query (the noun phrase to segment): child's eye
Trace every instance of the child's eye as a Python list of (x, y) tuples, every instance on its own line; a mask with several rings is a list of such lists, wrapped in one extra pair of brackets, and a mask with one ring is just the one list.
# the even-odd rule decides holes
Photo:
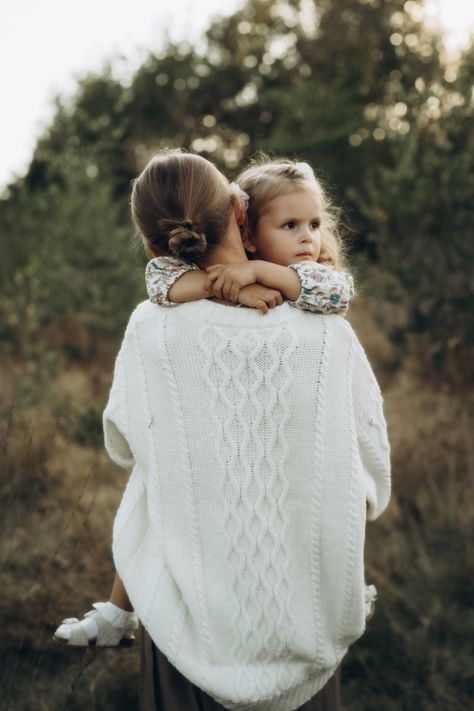
[(311, 224), (311, 228), (315, 230), (319, 230), (320, 226), (320, 222), (318, 221), (313, 221)]
[(294, 229), (294, 228), (296, 225), (297, 224), (293, 221), (289, 221), (283, 225), (283, 228), (290, 229)]

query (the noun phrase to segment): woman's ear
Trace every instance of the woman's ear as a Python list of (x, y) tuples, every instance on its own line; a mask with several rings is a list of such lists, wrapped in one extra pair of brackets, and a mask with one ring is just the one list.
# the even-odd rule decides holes
[(160, 253), (148, 240), (141, 236), (141, 242), (146, 255), (149, 260), (150, 260), (156, 257), (167, 256), (163, 253)]
[(237, 195), (233, 195), (233, 202), (234, 215), (241, 235), (241, 239), (245, 250), (249, 253), (253, 253), (257, 252), (257, 247), (251, 242), (248, 220), (246, 205), (243, 199)]
[(236, 194), (233, 198), (233, 210), (235, 218), (240, 230), (247, 224), (247, 215), (246, 210), (242, 201)]
[(147, 254), (151, 260), (152, 258), (168, 256), (170, 255), (166, 255), (166, 253), (156, 249), (155, 247), (149, 246), (148, 249)]
[(242, 235), (242, 242), (244, 247), (246, 251), (250, 253), (254, 253), (257, 252), (257, 246), (252, 242), (248, 229), (244, 227), (241, 233)]

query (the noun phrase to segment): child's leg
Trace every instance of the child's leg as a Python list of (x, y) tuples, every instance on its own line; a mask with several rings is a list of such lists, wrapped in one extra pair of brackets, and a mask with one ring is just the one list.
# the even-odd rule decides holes
[(128, 612), (133, 612), (133, 608), (131, 604), (124, 586), (120, 578), (116, 572), (114, 581), (109, 599), (109, 601), (118, 607)]

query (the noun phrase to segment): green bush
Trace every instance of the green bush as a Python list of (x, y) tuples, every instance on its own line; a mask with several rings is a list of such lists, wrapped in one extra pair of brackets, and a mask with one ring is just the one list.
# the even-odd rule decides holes
[(41, 360), (50, 347), (54, 347), (57, 333), (61, 334), (60, 344), (72, 355), (87, 357), (91, 350), (91, 338), (81, 353), (81, 333), (114, 335), (121, 332), (133, 305), (146, 296), (142, 272), (144, 259), (134, 248), (126, 209), (114, 200), (109, 182), (100, 175), (94, 162), (76, 150), (67, 150), (53, 160), (48, 168), (52, 177), (43, 190), (35, 190), (25, 187), (17, 193), (14, 200), (6, 206), (1, 231), (6, 260), (1, 278), (3, 298), (0, 304), (0, 338), (9, 340), (15, 353), (30, 357), (34, 354)]

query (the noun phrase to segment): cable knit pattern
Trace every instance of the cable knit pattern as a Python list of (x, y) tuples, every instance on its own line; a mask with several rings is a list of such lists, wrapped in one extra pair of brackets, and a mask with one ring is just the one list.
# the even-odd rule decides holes
[(364, 576), (364, 538), (367, 500), (369, 520), (380, 516), (390, 497), (389, 449), (380, 391), (364, 352), (349, 324), (341, 316), (312, 314), (283, 304), (263, 315), (253, 309), (236, 308), (202, 300), (169, 309), (144, 301), (132, 315), (116, 362), (112, 387), (103, 419), (106, 448), (115, 463), (133, 468), (114, 523), (113, 558), (136, 612), (157, 645), (182, 674), (231, 711), (294, 711), (320, 690), (333, 673), (350, 646), (364, 633), (367, 604)]
[[(325, 393), (324, 389), (325, 379), (323, 375), (327, 368), (328, 346), (328, 332), (325, 318), (322, 318), (323, 328), (321, 340), (321, 353), (317, 369), (315, 398), (316, 416), (314, 455), (315, 490), (311, 520), (312, 548), (311, 570), (313, 593), (313, 600), (318, 601), (320, 597), (321, 576), (320, 563), (320, 536), (322, 496), (321, 492), (324, 443), (323, 438), (322, 418), (324, 414), (324, 399)], [(315, 618), (315, 631), (317, 664), (324, 667), (321, 625), (321, 608), (317, 603), (314, 608)]]
[[(210, 642), (202, 571), (200, 544), (200, 534), (197, 520), (195, 494), (193, 485), (191, 460), (192, 454), (189, 449), (184, 417), (181, 407), (181, 399), (177, 382), (179, 375), (176, 371), (176, 364), (170, 352), (166, 351), (167, 362), (163, 362), (163, 366), (169, 369), (171, 376), (168, 381), (170, 385), (170, 396), (173, 404), (177, 429), (179, 449), (182, 455), (182, 469), (185, 473), (185, 495), (187, 506), (193, 568), (193, 583), (198, 599), (200, 628), (203, 641), (202, 669), (199, 684), (203, 688), (207, 687), (208, 683), (207, 677), (210, 654)], [(169, 315), (165, 316), (164, 340), (165, 350), (167, 345), (166, 326)]]
[[(286, 394), (292, 383), (291, 359), (296, 343), (295, 334), (287, 328), (271, 334), (264, 340), (256, 333), (247, 334), (238, 329), (229, 333), (212, 324), (205, 324), (199, 334), (199, 344), (205, 359), (203, 378), (208, 390), (211, 412), (216, 430), (215, 452), (221, 473), (223, 510), (222, 526), (227, 536), (227, 557), (232, 570), (232, 587), (235, 591), (232, 618), (234, 671), (232, 675), (234, 696), (236, 700), (271, 698), (275, 692), (285, 688), (290, 681), (286, 665), (283, 661), (271, 667), (271, 660), (284, 657), (292, 621), (290, 613), (291, 583), (288, 574), (288, 548), (286, 544), (287, 517), (285, 513), (288, 484), (286, 469), (289, 449), (286, 437), (286, 425), (290, 415)], [(250, 653), (261, 664), (248, 671), (244, 664)]]
[[(351, 605), (351, 601), (355, 593), (354, 577), (357, 571), (354, 571), (354, 564), (356, 560), (358, 539), (355, 535), (348, 536), (346, 545), (348, 552), (349, 565), (347, 566), (346, 573), (343, 583), (343, 613), (341, 619), (339, 633), (336, 646), (337, 654), (341, 653), (347, 645), (347, 630), (350, 629), (351, 621), (351, 615), (353, 615), (354, 609)], [(357, 530), (357, 499), (355, 495), (356, 478), (352, 476), (347, 521), (347, 531), (353, 531)], [(351, 431), (348, 435), (351, 443), (351, 462), (355, 460), (354, 443), (354, 428), (351, 422)], [(349, 361), (351, 371), (353, 366), (353, 345), (351, 342), (351, 349)], [(349, 400), (352, 406), (352, 391), (348, 391)], [(360, 607), (358, 611), (360, 613)]]

